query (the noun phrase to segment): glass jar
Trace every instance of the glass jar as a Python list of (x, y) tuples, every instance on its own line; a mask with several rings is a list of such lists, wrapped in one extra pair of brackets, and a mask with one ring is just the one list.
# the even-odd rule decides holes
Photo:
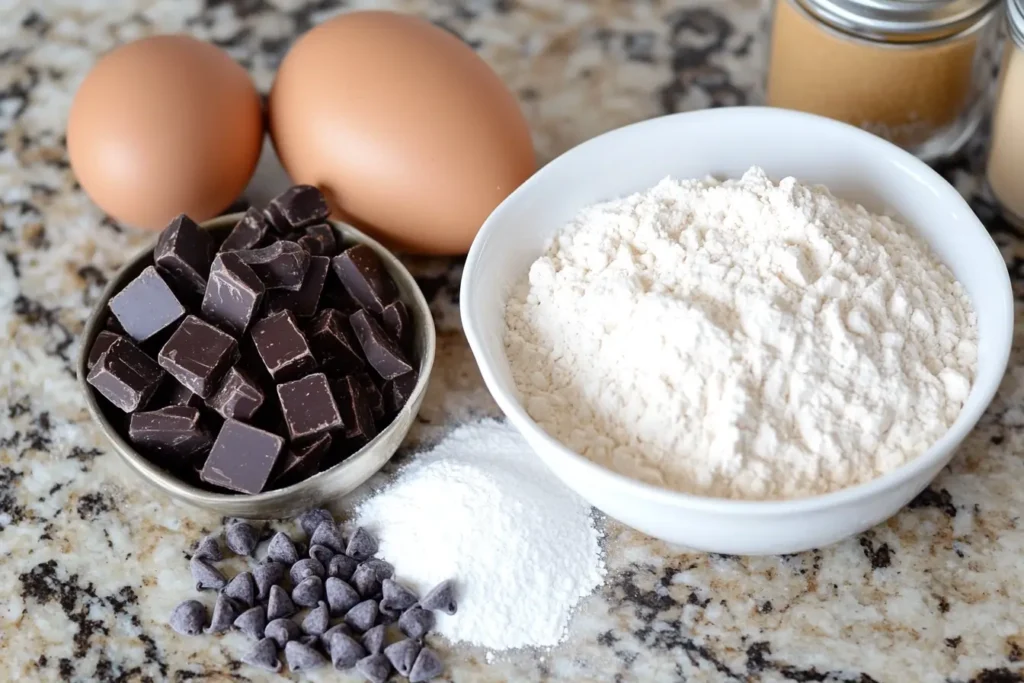
[(998, 58), (998, 29), (997, 14), (998, 0), (776, 0), (773, 10), (766, 98), (768, 105), (805, 111), (841, 120), (873, 132), (928, 160), (952, 154), (973, 134), (983, 116)]
[(1009, 0), (1007, 7), (1008, 31), (1011, 40), (1010, 47), (1006, 50), (993, 118), (991, 143), (986, 173), (990, 188), (1003, 209), (1007, 218), (1018, 226), (1024, 228), (1024, 0)]

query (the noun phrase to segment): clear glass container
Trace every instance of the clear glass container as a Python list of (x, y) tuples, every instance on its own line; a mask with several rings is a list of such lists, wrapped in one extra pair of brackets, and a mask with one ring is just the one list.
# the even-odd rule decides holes
[(907, 149), (926, 160), (947, 156), (958, 150), (974, 132), (986, 112), (999, 57), (997, 0), (777, 0), (772, 6), (770, 51), (765, 100), (769, 105), (820, 114), (864, 128)]
[(1024, 228), (1024, 0), (1009, 0), (1007, 7), (1008, 31), (1011, 41), (1005, 54), (993, 118), (990, 148), (986, 172), (988, 183), (1008, 219), (1019, 227)]

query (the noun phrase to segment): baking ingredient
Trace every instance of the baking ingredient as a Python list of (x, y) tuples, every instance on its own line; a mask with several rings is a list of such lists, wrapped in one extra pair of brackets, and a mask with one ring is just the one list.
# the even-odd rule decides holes
[(302, 631), (308, 635), (313, 635), (320, 636), (327, 630), (330, 618), (327, 604), (321, 600), (316, 607), (308, 612), (304, 618), (301, 625)]
[(998, 97), (993, 116), (991, 141), (987, 169), (987, 178), (993, 193), (1013, 221), (1024, 227), (1024, 128), (1021, 124), (1024, 107), (1024, 6), (1017, 0), (1011, 0), (1008, 4), (1013, 41), (1008, 44), (1003, 64)]
[(451, 33), (416, 17), (381, 11), (349, 12), (325, 21), (297, 40), (279, 67), (268, 101), (269, 124), (277, 153), (292, 179), (319, 186), (326, 194), (336, 216), (349, 219), (385, 241), (410, 251), (444, 254), (465, 253), (481, 224), (491, 211), (536, 169), (530, 132), (514, 96), (480, 57)]
[(164, 279), (153, 266), (148, 266), (111, 299), (109, 305), (111, 311), (125, 331), (137, 342), (145, 341), (177, 321), (185, 314), (185, 310), (177, 297)]
[(256, 274), (244, 261), (238, 252), (218, 253), (209, 269), (208, 283), (204, 292), (200, 309), (205, 319), (221, 327), (236, 337), (242, 337), (258, 313), (266, 290), (264, 284)]
[(319, 189), (313, 186), (300, 184), (293, 186), (270, 201), (264, 212), (265, 217), (270, 226), (279, 233), (284, 235), (295, 230), (314, 225), (323, 221), (329, 216), (329, 209), (323, 194)]
[(186, 35), (164, 35), (145, 38), (117, 48), (98, 61), (77, 90), (68, 116), (67, 143), (71, 167), (84, 190), (105, 212), (130, 225), (156, 230), (182, 212), (201, 222), (216, 215), (240, 195), (255, 170), (263, 139), (263, 120), (260, 97), (245, 70), (219, 48)]
[(598, 535), (590, 517), (590, 507), (551, 475), (533, 455), (528, 445), (508, 426), (492, 419), (457, 428), (430, 452), (420, 455), (401, 472), (393, 484), (357, 507), (357, 521), (379, 539), (381, 557), (395, 565), (399, 579), (421, 594), (454, 576), (459, 614), (436, 613), (437, 632), (454, 642), (462, 641), (494, 650), (557, 644), (564, 636), (570, 616), (577, 603), (601, 583), (604, 571)]
[[(271, 293), (268, 307), (270, 311), (291, 310), (295, 316), (302, 318), (308, 318), (314, 315), (317, 311), (330, 266), (330, 258), (311, 254), (309, 258), (309, 264), (301, 284), (296, 291), (278, 290)], [(304, 253), (308, 251), (300, 244)]]
[(169, 223), (165, 229), (161, 232), (154, 250), (154, 261), (157, 268), (176, 284), (179, 289), (202, 295), (207, 286), (207, 273), (209, 273), (215, 250), (213, 240), (209, 233), (201, 228), (185, 214), (180, 214)]
[(380, 323), (365, 310), (361, 310), (352, 314), (349, 318), (349, 322), (352, 328), (369, 365), (385, 380), (390, 380), (409, 373), (413, 371), (412, 365), (408, 361), (396, 342), (384, 330)]
[(281, 409), (290, 437), (294, 441), (316, 436), (322, 433), (339, 429), (343, 426), (340, 413), (332, 395), (326, 376), (322, 373), (314, 373), (300, 379), (277, 385), (277, 392)]
[(217, 597), (210, 625), (204, 631), (209, 634), (220, 633), (228, 630), (234, 623), (238, 616), (238, 613), (232, 600), (222, 591)]
[(193, 556), (190, 560), (189, 565), (191, 576), (195, 584), (197, 590), (203, 590), (208, 589), (219, 590), (225, 587), (226, 580), (222, 573), (211, 564), (197, 556)]
[(228, 370), (216, 391), (210, 398), (206, 400), (206, 405), (226, 419), (236, 419), (242, 421), (247, 421), (251, 420), (265, 400), (264, 391), (243, 371), (235, 367)]
[(334, 438), (329, 434), (323, 434), (308, 444), (295, 444), (291, 445), (276, 465), (270, 484), (273, 489), (289, 486), (305, 479), (321, 470), (325, 459), (334, 443)]
[(310, 254), (300, 247), (295, 241), (279, 240), (268, 246), (256, 249), (233, 252), (256, 273), (267, 289), (281, 289), (295, 291), (301, 290), (310, 261)]
[(391, 671), (390, 661), (381, 654), (372, 654), (357, 662), (356, 669), (364, 678), (372, 683), (386, 683)]
[(788, 177), (776, 184), (756, 167), (737, 180), (665, 180), (647, 191), (583, 209), (556, 236), (507, 301), (505, 344), (513, 375), (527, 412), (547, 431), (575, 451), (622, 474), (680, 491), (727, 498), (780, 499), (820, 494), (871, 479), (921, 454), (953, 424), (971, 388), (977, 357), (977, 319), (961, 285), (906, 226)]
[(200, 473), (200, 478), (208, 484), (240, 493), (255, 494), (262, 491), (284, 446), (284, 439), (278, 435), (230, 418), (221, 427)]
[(195, 600), (186, 600), (176, 606), (169, 619), (169, 624), (173, 630), (182, 635), (197, 635), (201, 633), (206, 620), (206, 609), (203, 604)]
[(99, 358), (88, 374), (87, 381), (98, 393), (123, 412), (132, 412), (145, 407), (155, 393), (165, 373), (156, 362), (126, 338), (121, 337), (113, 342)]
[(289, 668), (293, 672), (313, 670), (323, 667), (327, 664), (327, 660), (319, 650), (295, 640), (287, 642), (285, 649), (285, 658)]
[(212, 437), (202, 424), (199, 410), (192, 407), (174, 405), (151, 411), (137, 412), (131, 415), (129, 426), (129, 437), (131, 442), (149, 454), (157, 457), (188, 458), (208, 448), (212, 441)]
[(281, 664), (277, 656), (277, 648), (274, 640), (270, 637), (266, 637), (256, 643), (249, 652), (244, 655), (241, 660), (244, 664), (252, 666), (271, 672), (276, 673), (281, 670)]
[(220, 561), (224, 556), (216, 536), (211, 534), (204, 537), (200, 540), (192, 556), (213, 561)]
[[(256, 595), (256, 586), (254, 578), (251, 572), (241, 572), (232, 578), (221, 592), (226, 596), (229, 597), (238, 604), (248, 607), (252, 607), (255, 603)], [(229, 539), (228, 547), (237, 554), (244, 556), (250, 554), (251, 550), (247, 552), (239, 552), (236, 546), (231, 544)], [(229, 526), (228, 533), (228, 537), (230, 540), (231, 528)]]
[(230, 335), (194, 315), (187, 315), (158, 353), (157, 360), (160, 366), (180, 383), (202, 398), (212, 397), (224, 375), (239, 358), (237, 341)]

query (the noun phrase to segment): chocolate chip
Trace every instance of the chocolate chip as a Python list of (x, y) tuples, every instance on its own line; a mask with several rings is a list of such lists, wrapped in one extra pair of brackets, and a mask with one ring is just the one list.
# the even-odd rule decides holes
[(298, 561), (300, 557), (293, 541), (285, 532), (278, 532), (273, 535), (270, 541), (267, 548), (268, 557), (289, 566)]
[(238, 616), (233, 623), (235, 627), (250, 637), (258, 640), (263, 638), (267, 621), (266, 612), (262, 606), (256, 606), (247, 610)]
[(269, 594), (267, 606), (267, 616), (268, 620), (276, 620), (290, 617), (296, 614), (297, 609), (288, 593), (280, 585), (272, 585), (269, 590)]
[(342, 418), (330, 389), (326, 375), (322, 373), (314, 373), (301, 379), (279, 384), (277, 388), (277, 394), (290, 437), (293, 441), (307, 439), (329, 431), (340, 429), (343, 425)]
[(200, 476), (205, 482), (234, 491), (253, 494), (263, 491), (283, 447), (284, 439), (272, 433), (264, 431), (229, 418), (223, 425), (207, 459)]
[(408, 310), (404, 302), (399, 299), (384, 307), (381, 316), (384, 328), (390, 337), (397, 342), (400, 348), (408, 355), (412, 354), (413, 346), (413, 330)]
[(287, 574), (287, 566), (277, 561), (269, 560), (256, 565), (253, 569), (252, 573), (257, 589), (257, 599), (262, 600), (267, 599), (272, 585), (276, 584), (283, 580)]
[(371, 411), (368, 399), (363, 388), (353, 374), (332, 382), (331, 388), (344, 425), (344, 435), (347, 440), (360, 446), (375, 437), (377, 432)]
[(255, 528), (251, 525), (243, 521), (233, 523), (228, 526), (225, 533), (226, 543), (229, 549), (238, 555), (243, 556), (248, 556), (252, 554), (258, 543), (258, 534)]
[(378, 322), (365, 311), (357, 311), (350, 316), (349, 320), (358, 341), (370, 366), (384, 379), (392, 379), (412, 371), (413, 368), (398, 345), (388, 337)]
[(382, 600), (379, 604), (379, 616), (378, 618), (381, 623), (388, 624), (396, 623), (402, 614), (402, 610), (395, 609), (387, 605)]
[(362, 351), (351, 330), (351, 326), (346, 315), (335, 309), (325, 309), (313, 321), (309, 329), (309, 339), (317, 359), (324, 368), (336, 373), (345, 374), (358, 371), (365, 367)]
[(163, 370), (145, 353), (126, 338), (121, 338), (114, 341), (89, 372), (87, 380), (100, 394), (116, 407), (125, 412), (133, 412), (146, 406), (158, 388), (164, 376)]
[(321, 636), (327, 629), (329, 625), (329, 611), (327, 603), (320, 601), (316, 607), (308, 612), (302, 623), (302, 631), (308, 635)]
[(223, 376), (238, 358), (238, 345), (233, 337), (193, 315), (188, 315), (160, 350), (158, 357), (158, 364), (182, 384), (202, 398), (210, 398)]
[(320, 637), (315, 635), (300, 635), (296, 640), (296, 641), (314, 649), (318, 649), (320, 645)]
[(310, 557), (317, 560), (325, 569), (329, 564), (335, 553), (332, 549), (323, 545), (313, 544), (310, 546), (309, 553)]
[(172, 220), (159, 236), (154, 252), (154, 260), (158, 269), (168, 275), (181, 291), (202, 294), (206, 286), (214, 251), (214, 243), (209, 233), (201, 228), (186, 215), (182, 214)]
[(309, 444), (291, 445), (280, 459), (272, 475), (270, 488), (280, 488), (291, 485), (305, 479), (319, 471), (320, 465), (324, 457), (328, 452), (332, 443), (332, 436), (328, 434), (322, 434)]
[(355, 571), (351, 579), (350, 583), (362, 597), (367, 598), (375, 596), (381, 588), (381, 583), (372, 567), (362, 564)]
[(298, 244), (315, 256), (325, 256), (330, 257), (334, 255), (337, 249), (337, 242), (334, 231), (329, 224), (323, 223), (310, 226), (305, 229), (305, 234), (297, 240)]
[(109, 301), (109, 307), (128, 335), (138, 342), (144, 341), (173, 324), (184, 315), (186, 311), (170, 287), (153, 266), (149, 266)]
[(332, 557), (328, 565), (328, 576), (338, 578), (344, 581), (350, 580), (355, 570), (358, 565), (357, 561), (343, 554), (340, 553)]
[(310, 264), (310, 254), (293, 241), (281, 240), (263, 248), (234, 252), (260, 279), (266, 289), (283, 289), (296, 291), (301, 288)]
[(455, 596), (454, 582), (450, 579), (441, 582), (425, 595), (420, 602), (421, 607), (428, 610), (438, 610), (450, 615), (454, 615), (457, 611), (457, 602)]
[(236, 336), (241, 337), (253, 321), (264, 297), (265, 286), (258, 276), (244, 261), (237, 251), (217, 255), (210, 270), (210, 276), (201, 305), (201, 311), (206, 318)]
[(352, 667), (367, 654), (362, 645), (348, 634), (343, 632), (339, 632), (331, 636), (329, 651), (331, 655), (332, 663), (337, 670), (344, 670)]
[(270, 637), (259, 640), (241, 659), (242, 663), (262, 669), (267, 671), (276, 673), (280, 671), (282, 667), (277, 655), (277, 646), (274, 640)]
[(91, 369), (96, 363), (105, 351), (112, 345), (114, 341), (122, 337), (114, 332), (103, 330), (96, 337), (90, 350), (87, 362), (87, 368)]
[(299, 290), (291, 291), (283, 289), (272, 293), (269, 302), (270, 311), (291, 310), (295, 316), (307, 318), (313, 316), (316, 312), (330, 265), (330, 259), (323, 256), (311, 256), (305, 276)]
[(200, 423), (201, 416), (198, 409), (185, 406), (168, 406), (153, 411), (137, 412), (131, 416), (129, 424), (129, 439), (143, 451), (160, 459), (173, 458), (179, 464), (192, 456), (209, 448), (212, 442), (210, 434)]
[(325, 589), (323, 580), (315, 576), (310, 576), (303, 580), (293, 588), (292, 595), (292, 599), (295, 604), (302, 607), (315, 607), (325, 596)]
[(316, 543), (311, 539), (317, 528), (322, 522), (327, 521), (334, 522), (334, 518), (329, 510), (321, 508), (315, 508), (303, 512), (297, 519), (299, 526), (310, 540), (311, 545)]
[(326, 658), (317, 650), (312, 647), (297, 640), (293, 640), (286, 643), (285, 648), (285, 656), (289, 669), (294, 672), (318, 669), (327, 664)]
[(414, 606), (403, 613), (397, 622), (400, 629), (407, 637), (418, 639), (426, 635), (433, 627), (435, 623), (435, 618), (433, 613), (418, 606)]
[(212, 617), (211, 624), (205, 630), (206, 633), (211, 634), (226, 631), (231, 627), (238, 615), (237, 610), (231, 599), (222, 592), (217, 597)]
[(410, 683), (423, 683), (439, 676), (443, 671), (444, 667), (439, 657), (434, 651), (427, 647), (423, 647), (419, 653), (408, 676)]
[(361, 632), (365, 631), (373, 626), (378, 615), (378, 606), (376, 601), (369, 599), (358, 603), (346, 612), (344, 618), (345, 623), (354, 629)]
[(195, 551), (193, 557), (209, 561), (217, 562), (223, 560), (223, 553), (218, 540), (215, 535), (206, 535), (198, 543)]
[(393, 415), (399, 412), (409, 400), (418, 382), (418, 373), (414, 371), (392, 379), (385, 382), (381, 390), (383, 396), (386, 413)]
[(205, 606), (196, 600), (186, 600), (175, 607), (169, 619), (169, 624), (173, 630), (182, 635), (197, 635), (202, 632), (206, 619), (207, 614)]
[(322, 579), (325, 578), (326, 571), (322, 564), (315, 559), (309, 558), (301, 559), (294, 563), (290, 569), (290, 577), (293, 584), (298, 584), (304, 579), (310, 576), (317, 576)]
[(344, 553), (346, 546), (341, 529), (333, 520), (325, 520), (318, 525), (310, 539), (310, 543), (325, 546), (337, 553)]
[[(256, 587), (253, 575), (249, 572), (241, 572), (231, 579), (222, 591), (223, 594), (248, 608), (254, 605), (256, 598)], [(229, 547), (231, 547), (230, 536), (229, 534)]]
[(326, 630), (320, 637), (321, 644), (326, 652), (330, 655), (332, 654), (331, 644), (331, 640), (334, 634), (337, 633), (350, 634), (350, 629), (345, 623), (339, 623)]
[(375, 538), (367, 531), (362, 527), (357, 527), (355, 531), (349, 539), (345, 554), (361, 562), (366, 560), (373, 556), (378, 550), (378, 544)]
[(382, 608), (386, 606), (391, 610), (403, 611), (411, 607), (416, 603), (418, 599), (414, 592), (390, 578), (384, 578), (382, 581), (382, 593), (383, 597), (381, 603)]
[(313, 354), (292, 313), (288, 311), (280, 311), (264, 318), (255, 324), (252, 331), (252, 339), (257, 351), (267, 370), (275, 381), (281, 382), (301, 377), (311, 371), (316, 364)]
[(361, 244), (350, 247), (332, 259), (332, 267), (339, 280), (355, 301), (364, 308), (376, 314), (382, 314), (384, 307), (398, 299), (398, 291), (393, 280), (371, 247)]
[(324, 584), (325, 593), (330, 610), (332, 616), (337, 617), (342, 616), (359, 603), (361, 599), (358, 593), (347, 582), (335, 577), (329, 577)]
[(383, 653), (388, 660), (397, 672), (402, 676), (408, 677), (419, 653), (422, 645), (417, 641), (413, 639), (405, 639), (384, 648)]
[(379, 654), (382, 652), (386, 638), (386, 627), (383, 625), (378, 625), (367, 630), (362, 636), (361, 643), (365, 647), (369, 654)]
[(269, 621), (265, 629), (265, 636), (274, 640), (279, 648), (284, 648), (287, 642), (295, 639), (299, 636), (300, 632), (299, 626), (293, 621), (287, 618), (277, 618)]
[(219, 252), (226, 252), (255, 249), (262, 243), (267, 233), (268, 226), (260, 210), (250, 207), (245, 213), (242, 219), (236, 224), (220, 247)]
[(316, 187), (309, 185), (294, 185), (270, 201), (265, 213), (267, 220), (276, 231), (283, 234), (290, 231), (320, 223), (329, 217), (329, 209), (322, 192)]
[(356, 670), (372, 683), (385, 683), (389, 677), (391, 672), (391, 664), (383, 654), (372, 654), (357, 662), (356, 666)]
[(200, 558), (193, 556), (190, 561), (190, 572), (197, 590), (202, 590), (206, 589), (219, 590), (225, 587), (227, 581), (223, 574), (217, 569)]

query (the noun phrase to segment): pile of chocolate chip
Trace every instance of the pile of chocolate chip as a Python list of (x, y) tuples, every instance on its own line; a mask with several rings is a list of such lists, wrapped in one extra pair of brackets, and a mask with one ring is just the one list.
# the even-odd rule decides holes
[(152, 263), (110, 300), (107, 329), (99, 333), (89, 352), (87, 381), (103, 398), (130, 418), (111, 420), (150, 461), (203, 488), (253, 494), (290, 485), (341, 462), (371, 440), (404, 406), (417, 383), (410, 316), (394, 282), (371, 247), (338, 245), (334, 229), (324, 222), (329, 208), (318, 188), (300, 184), (272, 200), (264, 212), (250, 208), (222, 242), (184, 215), (175, 218), (159, 237)]
[[(374, 557), (378, 543), (367, 531), (358, 527), (347, 540), (328, 510), (314, 509), (298, 517), (299, 524), (308, 537), (308, 552), (282, 531), (269, 538), (265, 559), (228, 580), (214, 564), (225, 557), (218, 538), (210, 535), (201, 540), (189, 563), (197, 590), (219, 590), (212, 616), (208, 620), (206, 607), (197, 600), (185, 600), (175, 608), (168, 623), (176, 632), (187, 635), (212, 634), (235, 628), (257, 641), (240, 661), (275, 673), (283, 669), (277, 653), (281, 650), (291, 672), (319, 669), (330, 662), (338, 670), (354, 668), (370, 682), (384, 683), (394, 670), (414, 683), (435, 679), (444, 668), (437, 654), (422, 642), (434, 624), (433, 609), (455, 614), (457, 608), (452, 581), (444, 581), (421, 598), (394, 579), (394, 568), (385, 561)], [(245, 521), (235, 521), (225, 529), (225, 542), (230, 550), (240, 556), (253, 556), (260, 540), (257, 530)], [(389, 644), (389, 626), (394, 624), (403, 637)]]

